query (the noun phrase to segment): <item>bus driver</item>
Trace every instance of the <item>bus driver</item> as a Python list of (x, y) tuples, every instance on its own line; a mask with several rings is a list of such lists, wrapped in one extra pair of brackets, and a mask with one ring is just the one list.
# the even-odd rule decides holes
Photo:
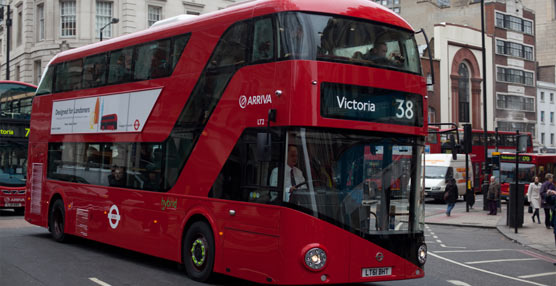
[[(283, 202), (289, 202), (290, 196), (292, 192), (296, 190), (295, 186), (300, 184), (306, 182), (303, 173), (300, 169), (296, 167), (298, 159), (298, 151), (296, 145), (288, 145), (287, 163), (285, 169), (284, 191), (283, 198)], [(270, 186), (277, 186), (278, 168), (273, 168), (270, 178)]]

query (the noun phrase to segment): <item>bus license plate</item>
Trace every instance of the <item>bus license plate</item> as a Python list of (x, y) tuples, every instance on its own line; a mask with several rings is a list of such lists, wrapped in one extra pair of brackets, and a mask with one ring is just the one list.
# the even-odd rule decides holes
[(381, 267), (379, 268), (363, 268), (362, 271), (362, 277), (369, 277), (384, 276), (388, 276), (392, 274), (392, 267)]
[(5, 207), (21, 207), (21, 203), (7, 203), (6, 202)]

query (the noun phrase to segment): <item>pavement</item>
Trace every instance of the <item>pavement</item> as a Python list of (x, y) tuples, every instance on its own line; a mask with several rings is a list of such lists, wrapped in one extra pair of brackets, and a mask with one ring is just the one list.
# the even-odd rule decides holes
[(524, 206), (524, 219), (523, 226), (518, 228), (515, 234), (515, 227), (510, 227), (506, 225), (507, 206), (504, 202), (496, 216), (487, 215), (488, 211), (483, 211), (482, 201), (477, 201), (473, 208), (469, 209), (469, 213), (465, 210), (465, 201), (458, 201), (457, 205), (461, 205), (464, 207), (457, 207), (453, 209), (449, 218), (445, 213), (445, 206), (443, 210), (436, 210), (428, 213), (425, 218), (425, 223), (429, 224), (459, 226), (497, 229), (501, 234), (517, 243), (556, 257), (556, 248), (553, 229), (547, 229), (544, 224), (544, 210), (540, 210), (541, 223), (533, 222), (530, 215), (527, 211), (528, 206)]

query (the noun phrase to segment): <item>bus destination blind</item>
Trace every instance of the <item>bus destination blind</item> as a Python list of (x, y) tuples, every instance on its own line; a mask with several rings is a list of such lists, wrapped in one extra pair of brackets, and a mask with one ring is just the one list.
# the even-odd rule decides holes
[(421, 95), (397, 91), (369, 87), (340, 84), (334, 83), (322, 83), (321, 88), (321, 116), (329, 118), (344, 119), (412, 126), (423, 127), (423, 100)]

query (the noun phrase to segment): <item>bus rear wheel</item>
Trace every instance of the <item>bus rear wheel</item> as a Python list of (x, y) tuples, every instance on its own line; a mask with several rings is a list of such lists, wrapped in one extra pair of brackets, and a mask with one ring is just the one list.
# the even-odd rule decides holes
[(193, 280), (201, 282), (207, 281), (212, 273), (214, 262), (214, 240), (211, 228), (207, 223), (201, 221), (197, 221), (188, 228), (183, 241), (182, 253), (185, 269), (188, 276)]
[(63, 242), (67, 241), (67, 236), (64, 231), (65, 229), (65, 214), (64, 205), (62, 200), (58, 199), (53, 204), (50, 211), (49, 218), (49, 226), (51, 233), (53, 239), (58, 242)]

